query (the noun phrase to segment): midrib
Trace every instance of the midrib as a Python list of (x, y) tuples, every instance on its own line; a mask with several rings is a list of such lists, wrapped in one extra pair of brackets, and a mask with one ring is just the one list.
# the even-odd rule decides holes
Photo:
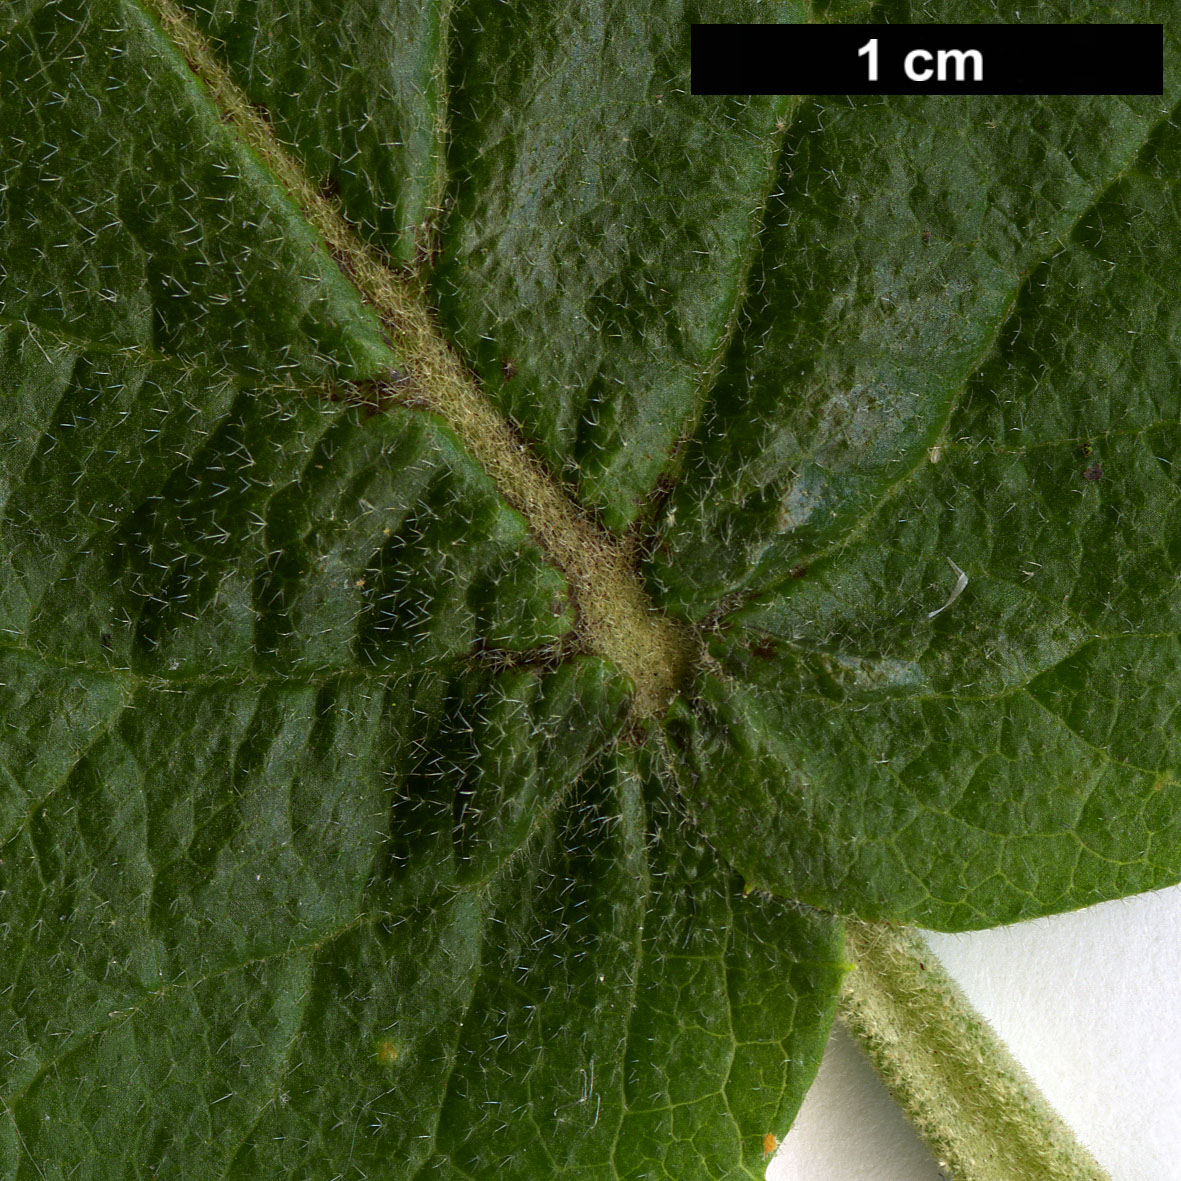
[(601, 529), (565, 492), (550, 472), (484, 397), (437, 327), (413, 281), (392, 271), (350, 228), (339, 212), (312, 184), (298, 160), (277, 138), (219, 62), (205, 38), (173, 0), (139, 0), (157, 20), (208, 91), (224, 117), (258, 155), (324, 241), (364, 301), (374, 308), (392, 339), (410, 380), (398, 386), (393, 401), (407, 401), (436, 413), (459, 436), (465, 448), (495, 482), (504, 499), (525, 517), (536, 540), (569, 582), (577, 611), (580, 647), (615, 664), (637, 687), (632, 711), (640, 718), (657, 716), (688, 678), (697, 648), (690, 630), (661, 613), (647, 595), (625, 545)]

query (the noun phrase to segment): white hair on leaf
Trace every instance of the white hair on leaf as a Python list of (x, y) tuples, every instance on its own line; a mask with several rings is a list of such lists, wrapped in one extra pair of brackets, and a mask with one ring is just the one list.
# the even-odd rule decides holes
[(948, 556), (947, 561), (957, 576), (957, 580), (949, 597), (942, 606), (928, 613), (927, 617), (930, 621), (952, 605), (968, 585), (968, 575)]

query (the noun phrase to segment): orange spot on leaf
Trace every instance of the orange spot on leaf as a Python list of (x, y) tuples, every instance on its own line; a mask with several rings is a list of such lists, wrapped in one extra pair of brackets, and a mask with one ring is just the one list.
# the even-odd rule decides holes
[(778, 1147), (778, 1141), (776, 1137), (772, 1132), (767, 1132), (763, 1139), (764, 1158), (774, 1153)]

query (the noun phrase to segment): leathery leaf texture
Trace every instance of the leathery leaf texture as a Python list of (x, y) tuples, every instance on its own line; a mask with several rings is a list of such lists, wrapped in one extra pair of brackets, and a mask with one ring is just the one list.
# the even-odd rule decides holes
[[(769, 19), (758, 3), (560, 4), (284, 0), (14, 0), (0, 11), (0, 1056), (0, 1168), (5, 1176), (758, 1178), (814, 1075), (845, 970), (841, 912), (962, 929), (1080, 906), (1181, 878), (1176, 709), (1181, 561), (1176, 44), (1167, 42), (1165, 98), (937, 99), (703, 98), (689, 93), (690, 21)], [(855, 19), (994, 20), (1015, 14), (950, 2), (930, 11), (866, 8)], [(1168, 20), (1163, 6), (1143, 4), (1120, 19)], [(824, 16), (783, 3), (775, 20)], [(1083, 18), (1047, 4), (1036, 19)]]

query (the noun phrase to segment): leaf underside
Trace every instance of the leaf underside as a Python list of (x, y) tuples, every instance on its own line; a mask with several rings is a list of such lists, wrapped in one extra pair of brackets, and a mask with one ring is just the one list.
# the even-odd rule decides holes
[[(371, 395), (406, 379), (397, 333), (177, 40), (167, 0), (19, 0), (0, 14), (0, 1032), (0, 1168), (6, 1176), (758, 1177), (815, 1073), (844, 969), (840, 913), (962, 930), (1081, 906), (1181, 879), (1177, 696), (1181, 438), (1175, 188), (1181, 154), (1173, 41), (1167, 40), (1165, 98), (697, 98), (688, 93), (688, 23), (761, 18), (758, 4), (556, 5), (359, 2), (330, 15), (311, 0), (209, 0), (184, 6), (218, 63), (370, 249), (410, 271), (390, 279), (426, 296), (478, 388), (600, 529), (632, 545), (648, 596), (697, 646), (695, 670), (657, 721), (636, 717), (628, 674), (585, 638), (583, 587), (458, 432), (414, 402)], [(859, 9), (848, 19), (997, 20), (965, 2), (927, 13)], [(1146, 4), (1119, 19), (1163, 20)]]

